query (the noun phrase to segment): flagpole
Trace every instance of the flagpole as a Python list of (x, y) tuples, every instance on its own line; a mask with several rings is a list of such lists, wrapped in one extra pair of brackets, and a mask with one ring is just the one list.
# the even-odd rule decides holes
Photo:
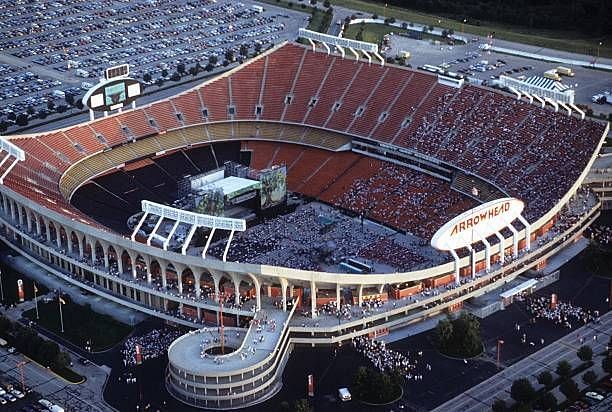
[(34, 283), (34, 299), (35, 303), (36, 319), (39, 320), (38, 302), (37, 301), (37, 288), (35, 282)]
[(61, 332), (64, 333), (63, 317), (62, 312), (62, 303), (61, 292), (60, 290), (58, 302), (59, 302), (60, 324), (61, 322)]

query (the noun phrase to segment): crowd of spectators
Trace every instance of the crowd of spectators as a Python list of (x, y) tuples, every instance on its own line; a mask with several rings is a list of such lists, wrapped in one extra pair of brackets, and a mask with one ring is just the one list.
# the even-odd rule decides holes
[(170, 328), (155, 329), (143, 335), (130, 337), (126, 339), (121, 350), (122, 359), (125, 366), (136, 366), (136, 346), (139, 345), (141, 349), (142, 361), (153, 359), (166, 355), (168, 348), (172, 342), (183, 334), (179, 329)]
[(612, 227), (602, 224), (598, 225), (593, 225), (588, 228), (585, 232), (586, 236), (603, 246), (607, 246), (608, 247), (612, 246)]
[(568, 302), (563, 302), (559, 300), (553, 304), (550, 296), (535, 296), (526, 298), (526, 306), (534, 324), (537, 319), (545, 319), (568, 328), (573, 328), (582, 326), (587, 323), (599, 319), (599, 311), (595, 310), (586, 309)]
[(427, 363), (422, 359), (423, 355), (423, 351), (418, 351), (416, 356), (411, 359), (410, 354), (406, 355), (396, 351), (387, 348), (385, 342), (371, 339), (365, 336), (360, 336), (352, 340), (353, 347), (373, 364), (376, 369), (383, 373), (396, 373), (404, 377), (405, 379), (419, 381), (423, 379), (423, 372), (432, 370), (431, 365)]

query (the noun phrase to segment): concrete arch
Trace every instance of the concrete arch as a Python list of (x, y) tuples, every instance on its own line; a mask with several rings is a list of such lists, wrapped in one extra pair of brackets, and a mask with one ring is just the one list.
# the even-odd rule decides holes
[(66, 230), (63, 226), (59, 226), (59, 233), (58, 246), (59, 246), (64, 250), (68, 250), (69, 245), (68, 247), (69, 242), (68, 238), (68, 234)]
[(48, 241), (55, 243), (57, 243), (58, 235), (58, 231), (56, 226), (54, 222), (50, 220), (48, 220), (47, 227), (48, 231), (47, 233), (47, 237)]
[(215, 300), (215, 296), (216, 290), (218, 286), (212, 274), (208, 270), (204, 270), (200, 272), (199, 283), (201, 292), (201, 296), (205, 298)]
[(41, 215), (40, 214), (37, 218), (37, 223), (40, 230), (39, 236), (40, 235), (44, 237), (47, 238), (48, 228), (45, 221), (44, 217)]
[(182, 293), (195, 293), (196, 285), (196, 281), (195, 276), (191, 268), (186, 268), (181, 271), (180, 277), (181, 289)]
[(155, 286), (160, 287), (164, 286), (163, 277), (163, 275), (160, 263), (156, 260), (152, 260), (150, 263), (149, 267), (149, 271), (151, 279), (152, 284), (157, 285)]
[(121, 256), (121, 258), (122, 266), (125, 272), (132, 273), (133, 269), (133, 265), (132, 258), (130, 254), (127, 250), (123, 250)]
[(178, 291), (179, 285), (179, 278), (177, 270), (173, 263), (169, 262), (165, 265), (164, 271), (166, 282), (166, 287), (169, 289), (177, 289)]
[(108, 263), (111, 268), (117, 269), (118, 267), (118, 256), (116, 251), (113, 245), (109, 244), (107, 248), (107, 250), (106, 254), (108, 258)]
[(148, 268), (147, 261), (142, 255), (138, 254), (137, 254), (134, 260), (135, 262), (135, 267), (134, 265), (135, 273), (134, 273), (134, 269), (132, 273), (136, 275), (135, 276), (135, 278), (142, 281), (146, 281), (147, 279), (147, 274)]

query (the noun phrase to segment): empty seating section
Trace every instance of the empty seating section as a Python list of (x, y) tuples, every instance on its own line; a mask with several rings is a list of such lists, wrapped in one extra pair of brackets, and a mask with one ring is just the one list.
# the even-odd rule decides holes
[(102, 150), (106, 148), (97, 138), (96, 140), (93, 130), (88, 126), (74, 126), (76, 127), (69, 128), (64, 131), (65, 135), (76, 145), (82, 147), (87, 154), (92, 154)]
[(259, 100), (265, 59), (259, 59), (249, 64), (247, 69), (236, 72), (230, 76), (231, 86), (231, 100), (230, 104), (235, 107), (235, 113), (234, 117), (238, 119), (254, 119), (256, 116), (256, 107)]
[[(413, 77), (404, 89), (394, 105), (388, 109), (388, 116), (381, 126), (377, 128), (375, 137), (382, 141), (391, 141), (397, 133), (405, 119), (413, 116), (416, 109), (420, 102), (429, 90), (434, 86), (436, 81), (436, 77), (418, 73), (414, 73)], [(417, 122), (417, 119), (412, 120)]]
[(155, 138), (163, 150), (171, 150), (180, 147), (184, 146), (186, 143), (184, 138), (184, 134), (182, 129), (178, 130), (173, 130), (163, 134), (156, 136)]
[(104, 139), (110, 147), (111, 146), (118, 145), (127, 142), (128, 138), (126, 134), (121, 130), (121, 126), (118, 121), (117, 116), (111, 116), (91, 123), (91, 126), (95, 133), (102, 135)]
[(123, 126), (126, 126), (129, 130), (130, 134), (137, 139), (157, 133), (157, 130), (151, 126), (148, 119), (145, 114), (142, 110), (130, 110), (118, 116), (119, 123)]
[(260, 170), (267, 168), (270, 161), (273, 157), (275, 152), (278, 148), (279, 144), (274, 142), (256, 141), (245, 141), (242, 145), (242, 150), (247, 150), (251, 151), (251, 160), (250, 167), (255, 169)]
[(325, 124), (327, 119), (331, 115), (335, 105), (340, 99), (342, 95), (347, 89), (347, 87), (357, 72), (362, 66), (355, 61), (341, 59), (337, 57), (331, 69), (331, 73), (324, 82), (318, 96), (318, 100), (312, 109), (307, 115), (304, 122), (308, 124), (321, 127)]
[(357, 118), (348, 132), (364, 136), (368, 136), (373, 128), (379, 120), (381, 113), (389, 107), (396, 95), (401, 89), (404, 83), (408, 81), (408, 77), (412, 72), (401, 70), (390, 69), (376, 91), (367, 103), (366, 109), (361, 116)]
[(328, 71), (331, 63), (335, 58), (324, 53), (315, 53), (308, 51), (307, 56), (299, 72), (292, 99), (291, 104), (287, 105), (284, 116), (281, 120), (288, 122), (293, 122), (302, 123), (304, 119), (310, 100), (315, 96), (325, 75)]
[(178, 131), (182, 136), (184, 141), (188, 144), (199, 144), (203, 142), (208, 142), (209, 140), (208, 136), (206, 133), (206, 126), (202, 125), (195, 126), (181, 129)]
[(208, 113), (208, 121), (213, 122), (228, 120), (229, 90), (229, 83), (227, 77), (223, 77), (208, 84), (200, 90), (200, 95), (201, 95), (206, 109)]
[(204, 122), (204, 118), (202, 113), (202, 109), (198, 91), (194, 89), (180, 95), (172, 99), (172, 103), (178, 112), (181, 113), (184, 124), (187, 125), (199, 124)]
[(332, 153), (321, 150), (304, 149), (296, 159), (294, 162), (286, 161), (288, 167), (287, 174), (287, 187), (291, 190), (299, 192), (304, 182), (310, 177), (332, 158)]
[(226, 140), (232, 139), (234, 135), (234, 128), (232, 123), (214, 123), (206, 126), (208, 131), (209, 136), (211, 141)]
[[(372, 65), (361, 65), (361, 69), (352, 82), (351, 86), (342, 99), (342, 103), (338, 109), (338, 111), (334, 113), (325, 126), (340, 131), (345, 131), (356, 116), (359, 107), (365, 103), (373, 90), (379, 82), (380, 78), (385, 75), (385, 68), (377, 64)], [(372, 106), (371, 110), (378, 110), (380, 114), (380, 110)]]
[(308, 196), (317, 197), (327, 188), (340, 176), (343, 174), (363, 156), (361, 156), (352, 152), (343, 152), (339, 153), (336, 153), (324, 163), (305, 181), (297, 188), (300, 192)]
[[(280, 120), (284, 108), (286, 95), (290, 92), (292, 86), (305, 50), (301, 48), (289, 48), (286, 53), (273, 54), (266, 57), (268, 68), (263, 89), (262, 101), (263, 109), (260, 119), (271, 120)], [(269, 68), (282, 67), (282, 70), (273, 70)]]
[(153, 118), (158, 126), (161, 130), (165, 130), (177, 128), (181, 126), (181, 125), (175, 112), (174, 108), (170, 102), (166, 100), (162, 100), (144, 108), (145, 112), (147, 113), (148, 117)]
[(83, 156), (82, 152), (78, 151), (70, 140), (66, 136), (63, 132), (57, 132), (45, 135), (44, 135), (37, 138), (47, 146), (54, 148), (55, 151), (63, 154), (66, 158), (70, 160), (70, 163), (80, 160)]

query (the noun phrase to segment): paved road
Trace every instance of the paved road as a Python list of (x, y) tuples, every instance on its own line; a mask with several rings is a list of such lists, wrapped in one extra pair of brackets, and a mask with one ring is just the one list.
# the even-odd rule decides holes
[[(527, 357), (460, 395), (439, 406), (434, 411), (440, 412), (453, 411), (472, 412), (482, 411), (484, 407), (488, 410), (496, 399), (509, 399), (509, 388), (514, 380), (523, 377), (530, 377), (533, 382), (536, 376), (544, 370), (554, 371), (558, 362), (565, 359), (574, 367), (581, 363), (575, 354), (580, 345), (579, 337), (585, 338), (585, 343), (591, 346), (595, 354), (604, 351), (612, 333), (612, 311), (602, 316), (600, 324), (591, 323), (571, 333)], [(597, 336), (597, 340), (593, 340), (592, 336)]]

